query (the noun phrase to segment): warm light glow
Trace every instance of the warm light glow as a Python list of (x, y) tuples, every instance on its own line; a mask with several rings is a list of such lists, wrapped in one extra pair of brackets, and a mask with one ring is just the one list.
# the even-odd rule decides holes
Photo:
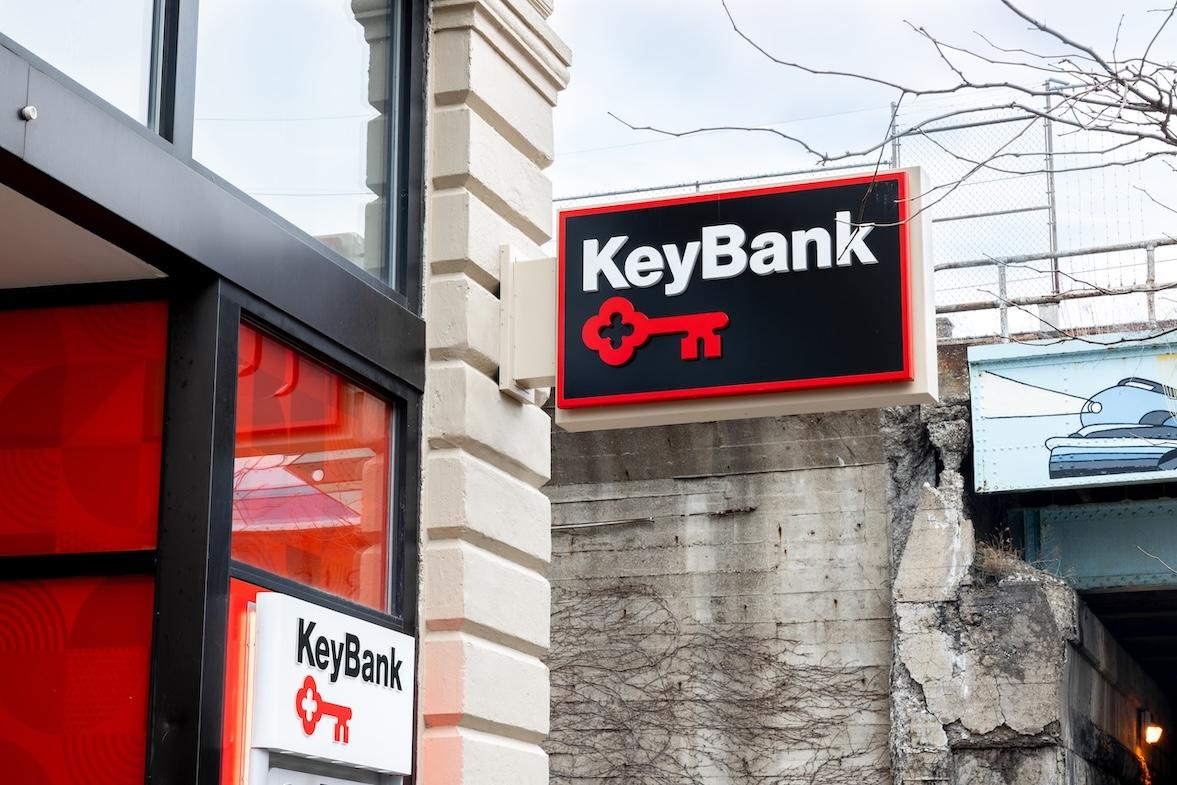
[(1159, 742), (1163, 734), (1163, 728), (1159, 725), (1150, 723), (1145, 726), (1144, 731), (1144, 738), (1147, 744), (1155, 744)]

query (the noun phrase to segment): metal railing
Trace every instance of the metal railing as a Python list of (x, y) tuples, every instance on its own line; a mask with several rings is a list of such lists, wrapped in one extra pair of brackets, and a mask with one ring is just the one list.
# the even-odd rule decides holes
[[(1147, 323), (1156, 323), (1156, 293), (1173, 285), (1158, 286), (1156, 271), (1156, 248), (1166, 246), (1177, 246), (1177, 238), (1166, 237), (1134, 242), (1090, 247), (1072, 250), (945, 262), (934, 265), (935, 272), (991, 267), (996, 269), (996, 290), (989, 299), (947, 304), (936, 304), (936, 314), (946, 314), (993, 310), (998, 310), (1000, 323), (1000, 338), (1010, 338), (1009, 313), (1011, 308), (1017, 309), (1056, 304), (1069, 300), (1137, 294), (1145, 294), (1147, 306)], [(1144, 283), (1126, 286), (1104, 287), (1065, 272), (1061, 273), (1076, 284), (1077, 288), (1064, 288), (1054, 285), (1050, 293), (1024, 296), (1010, 295), (1009, 289), (1008, 271), (1010, 267), (1024, 266), (1039, 261), (1051, 262), (1051, 273), (1056, 277), (1060, 272), (1057, 261), (1095, 255), (1144, 250), (1146, 271)]]

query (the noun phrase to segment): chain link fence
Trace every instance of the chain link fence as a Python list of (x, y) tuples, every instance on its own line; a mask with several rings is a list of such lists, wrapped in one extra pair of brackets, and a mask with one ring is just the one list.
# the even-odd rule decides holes
[(943, 336), (961, 337), (1082, 331), (1102, 327), (1148, 327), (1177, 313), (1166, 286), (1177, 280), (1177, 242), (1166, 236), (1149, 236), (1144, 229), (1143, 192), (1138, 188), (1139, 172), (1129, 149), (1114, 151), (1115, 141), (1096, 133), (1073, 133), (1044, 118), (1008, 110), (994, 110), (966, 124), (932, 126), (900, 137), (892, 157), (902, 166), (919, 165), (925, 172), (925, 211), (935, 269), (936, 302)]

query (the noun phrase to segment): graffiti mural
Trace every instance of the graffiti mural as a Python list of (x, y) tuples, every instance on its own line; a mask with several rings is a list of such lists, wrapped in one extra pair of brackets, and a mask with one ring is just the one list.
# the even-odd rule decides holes
[(1044, 345), (1008, 344), (970, 348), (969, 359), (972, 397), (976, 488), (983, 492), (1134, 482), (1156, 482), (1177, 478), (1177, 345), (1130, 336), (1108, 336), (1082, 341), (1065, 341)]

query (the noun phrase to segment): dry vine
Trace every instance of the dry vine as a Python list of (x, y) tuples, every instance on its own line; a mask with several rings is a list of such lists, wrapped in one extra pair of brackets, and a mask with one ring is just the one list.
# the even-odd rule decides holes
[(797, 642), (775, 637), (772, 625), (702, 623), (677, 616), (668, 600), (650, 586), (621, 584), (597, 589), (556, 586), (553, 601), (551, 660), (552, 728), (548, 746), (553, 784), (616, 783), (620, 785), (686, 785), (710, 781), (789, 785), (807, 783), (858, 785), (874, 779), (887, 768), (886, 675), (877, 668), (808, 662), (796, 654)]

